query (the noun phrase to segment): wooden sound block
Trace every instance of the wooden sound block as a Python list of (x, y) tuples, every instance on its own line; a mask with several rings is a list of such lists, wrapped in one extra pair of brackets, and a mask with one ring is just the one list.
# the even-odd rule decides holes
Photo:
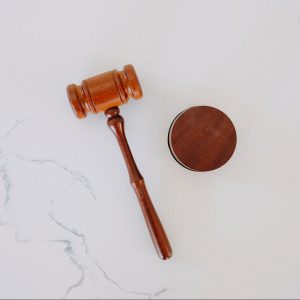
[(187, 109), (179, 114), (172, 123), (169, 130), (168, 141), (170, 150), (176, 161), (186, 168), (195, 171), (208, 171), (216, 169), (224, 165), (230, 159), (234, 152), (236, 145), (237, 139), (235, 127), (229, 117), (221, 111), (215, 108), (207, 106), (196, 106)]

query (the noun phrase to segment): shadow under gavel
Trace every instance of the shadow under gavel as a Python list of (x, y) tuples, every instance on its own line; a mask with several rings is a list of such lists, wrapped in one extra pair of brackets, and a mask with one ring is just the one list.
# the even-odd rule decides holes
[(124, 129), (124, 120), (120, 113), (118, 106), (127, 103), (129, 98), (140, 99), (143, 94), (135, 71), (133, 65), (125, 65), (122, 71), (113, 70), (87, 79), (82, 81), (82, 85), (78, 85), (72, 84), (67, 87), (68, 98), (75, 114), (80, 119), (85, 118), (88, 112), (97, 113), (103, 111), (108, 118), (107, 123), (109, 127), (116, 137), (123, 155), (128, 171), (131, 184), (137, 196), (148, 228), (155, 247), (160, 258), (166, 260), (172, 256), (172, 250), (166, 234), (149, 196), (144, 180), (137, 167), (127, 141)]

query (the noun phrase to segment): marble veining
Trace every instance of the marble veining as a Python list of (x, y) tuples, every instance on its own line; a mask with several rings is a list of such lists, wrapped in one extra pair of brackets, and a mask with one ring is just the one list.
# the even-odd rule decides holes
[[(0, 103), (0, 299), (56, 299), (61, 298), (84, 299), (147, 299), (151, 298), (162, 299), (300, 299), (300, 203), (299, 198), (300, 166), (300, 91), (299, 86), (300, 66), (300, 1), (261, 0), (243, 1), (138, 1), (72, 1), (4, 0), (0, 0)], [(163, 262), (157, 257), (137, 200), (129, 182), (126, 167), (116, 140), (106, 123), (105, 114), (91, 114), (83, 120), (77, 120), (69, 105), (66, 90), (67, 85), (113, 69), (120, 69), (126, 64), (134, 64), (145, 96), (139, 101), (131, 100), (120, 108), (126, 124), (126, 135), (137, 164), (145, 179), (149, 193), (170, 240), (173, 251), (173, 259)], [(178, 165), (169, 151), (167, 141), (168, 130), (174, 117), (186, 108), (201, 105), (216, 107), (228, 115), (236, 126), (238, 141), (234, 155), (223, 167), (211, 172), (191, 172)]]
[[(0, 174), (2, 181), (2, 186), (5, 191), (4, 201), (2, 203), (2, 210), (0, 222), (0, 226), (13, 226), (15, 233), (15, 240), (19, 243), (38, 243), (43, 242), (64, 244), (63, 250), (68, 258), (76, 268), (80, 271), (80, 275), (77, 281), (68, 286), (64, 294), (61, 298), (68, 298), (73, 290), (81, 286), (87, 279), (86, 272), (91, 272), (98, 273), (115, 288), (122, 293), (147, 299), (153, 299), (169, 291), (169, 289), (165, 287), (154, 292), (140, 291), (131, 290), (124, 287), (120, 284), (107, 273), (101, 265), (90, 253), (87, 240), (84, 234), (77, 231), (76, 228), (70, 228), (55, 216), (53, 209), (55, 198), (51, 199), (49, 209), (47, 216), (52, 222), (64, 232), (68, 234), (66, 237), (62, 238), (43, 240), (38, 240), (27, 238), (24, 239), (20, 237), (17, 226), (11, 220), (9, 210), (9, 204), (13, 200), (11, 196), (12, 189), (17, 186), (11, 181), (8, 169), (8, 158), (18, 161), (22, 161), (39, 166), (46, 164), (50, 164), (55, 166), (58, 172), (62, 171), (72, 178), (71, 183), (65, 189), (71, 189), (76, 182), (86, 189), (93, 202), (98, 200), (87, 177), (79, 171), (75, 171), (55, 160), (51, 159), (43, 159), (27, 158), (15, 152), (6, 154), (0, 149), (1, 153), (0, 168)], [(0, 140), (0, 145), (27, 120), (31, 120), (33, 118), (25, 118), (23, 119), (16, 119), (14, 124), (4, 135)], [(101, 298), (96, 293), (95, 298)]]

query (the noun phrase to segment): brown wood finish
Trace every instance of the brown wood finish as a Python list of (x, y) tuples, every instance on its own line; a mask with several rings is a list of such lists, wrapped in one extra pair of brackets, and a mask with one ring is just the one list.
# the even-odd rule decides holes
[(136, 194), (138, 199), (148, 228), (152, 239), (158, 254), (163, 260), (170, 258), (172, 255), (172, 250), (169, 242), (163, 227), (156, 212), (149, 195), (143, 178), (138, 169), (135, 162), (131, 152), (125, 135), (124, 126), (124, 121), (123, 117), (119, 113), (119, 109), (117, 106), (106, 111), (105, 113), (108, 118), (107, 124), (112, 131), (115, 135), (119, 144), (122, 153), (127, 167), (130, 179), (130, 182)]
[(168, 139), (169, 147), (174, 158), (184, 167), (194, 171), (208, 171), (216, 169), (222, 166), (230, 159), (234, 152), (236, 146), (237, 138), (235, 128), (228, 116), (221, 111), (215, 108), (207, 106), (196, 106), (188, 109), (179, 114), (174, 120), (171, 125)]
[(136, 73), (133, 66), (131, 64), (124, 66), (123, 71), (119, 71), (115, 70), (100, 74), (82, 81), (81, 85), (72, 84), (67, 87), (67, 91), (70, 103), (77, 118), (85, 118), (88, 112), (96, 113), (101, 112), (105, 112), (107, 109), (127, 103), (129, 98), (140, 99), (143, 95)]
[(165, 260), (172, 256), (172, 250), (166, 234), (153, 205), (146, 188), (144, 180), (137, 167), (131, 152), (125, 135), (124, 126), (124, 119), (119, 113), (119, 109), (117, 106), (127, 103), (129, 98), (138, 99), (142, 97), (142, 90), (134, 69), (132, 65), (126, 65), (122, 71), (115, 70), (98, 75), (82, 81), (82, 85), (78, 85), (72, 84), (67, 87), (67, 91), (70, 103), (77, 118), (85, 118), (88, 112), (96, 113), (100, 112), (104, 112), (108, 118), (107, 124), (116, 137), (127, 166), (131, 184), (137, 196), (148, 228), (155, 247), (160, 258)]

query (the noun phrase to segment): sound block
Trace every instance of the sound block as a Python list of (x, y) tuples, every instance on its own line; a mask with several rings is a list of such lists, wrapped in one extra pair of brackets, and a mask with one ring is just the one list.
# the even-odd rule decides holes
[(208, 171), (216, 169), (224, 165), (232, 156), (236, 148), (237, 138), (235, 127), (229, 117), (221, 111), (213, 107), (207, 106), (195, 106), (181, 112), (173, 121), (170, 127), (168, 137), (168, 142), (171, 153), (177, 162), (186, 168), (193, 171)]

